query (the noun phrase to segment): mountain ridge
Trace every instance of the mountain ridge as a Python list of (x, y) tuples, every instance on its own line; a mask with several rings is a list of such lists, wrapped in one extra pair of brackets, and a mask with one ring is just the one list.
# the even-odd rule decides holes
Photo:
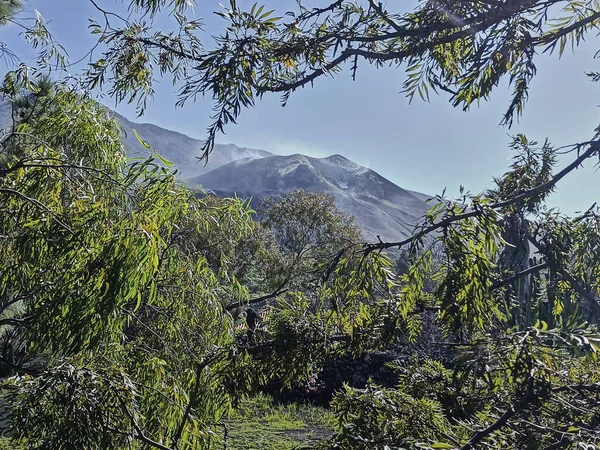
[[(218, 195), (234, 195), (246, 198), (251, 197), (256, 202), (266, 196), (288, 192), (294, 189), (304, 189), (315, 192), (324, 192), (333, 196), (339, 209), (346, 213), (354, 216), (368, 239), (379, 238), (392, 241), (404, 239), (412, 233), (414, 226), (429, 208), (425, 201), (409, 191), (396, 185), (376, 172), (337, 154), (322, 158), (317, 158), (299, 154), (240, 159), (224, 165), (188, 180), (189, 185), (209, 190)], [(418, 194), (424, 197), (429, 197), (424, 194)]]
[(210, 171), (220, 166), (241, 158), (258, 158), (272, 155), (272, 153), (262, 150), (243, 147), (239, 147), (233, 144), (216, 144), (207, 161), (201, 161), (203, 141), (188, 136), (179, 132), (166, 129), (152, 123), (136, 123), (113, 111), (114, 115), (122, 127), (125, 134), (123, 140), (129, 156), (150, 156), (149, 152), (138, 140), (133, 132), (134, 128), (142, 139), (147, 142), (163, 157), (173, 162), (178, 171), (179, 178), (184, 180)]

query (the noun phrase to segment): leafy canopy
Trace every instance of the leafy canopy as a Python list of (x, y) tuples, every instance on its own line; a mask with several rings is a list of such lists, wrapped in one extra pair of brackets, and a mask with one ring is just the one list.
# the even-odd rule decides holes
[[(92, 22), (92, 32), (98, 34), (102, 52), (91, 65), (86, 76), (87, 87), (107, 86), (109, 94), (120, 100), (135, 101), (142, 112), (152, 92), (156, 75), (169, 76), (178, 87), (179, 106), (204, 94), (214, 100), (214, 116), (204, 148), (206, 157), (211, 150), (216, 136), (229, 123), (234, 123), (243, 109), (253, 106), (257, 98), (269, 93), (281, 93), (283, 105), (296, 89), (311, 85), (321, 77), (333, 76), (348, 68), (353, 78), (357, 76), (361, 61), (380, 67), (387, 66), (401, 68), (405, 73), (403, 91), (411, 101), (415, 96), (427, 100), (431, 92), (447, 94), (452, 105), (466, 110), (479, 101), (486, 100), (502, 79), (507, 78), (513, 93), (501, 122), (510, 125), (522, 114), (528, 95), (529, 86), (537, 71), (535, 60), (539, 53), (556, 53), (560, 56), (568, 46), (576, 47), (583, 39), (597, 30), (600, 15), (597, 1), (538, 0), (516, 1), (419, 1), (414, 8), (394, 4), (384, 5), (376, 1), (336, 0), (311, 8), (299, 3), (297, 9), (286, 11), (257, 3), (247, 10), (235, 0), (215, 12), (224, 20), (224, 31), (210, 38), (202, 34), (202, 22), (187, 2), (133, 1), (132, 6), (141, 16), (115, 17), (103, 10), (105, 22)], [(161, 8), (175, 19), (172, 31), (157, 30), (144, 13), (154, 14)]]
[[(515, 153), (513, 164), (491, 189), (479, 195), (463, 192), (458, 200), (439, 196), (412, 236), (402, 241), (356, 245), (357, 231), (326, 198), (299, 192), (269, 203), (263, 226), (255, 224), (246, 202), (197, 196), (176, 182), (166, 160), (127, 161), (116, 122), (89, 95), (89, 89), (104, 88), (119, 101), (136, 102), (143, 111), (157, 76), (170, 76), (179, 88), (179, 104), (205, 93), (214, 100), (215, 114), (204, 149), (207, 157), (218, 132), (265, 93), (282, 92), (284, 103), (294, 90), (341, 71), (348, 62), (354, 77), (361, 62), (402, 67), (406, 72), (404, 90), (410, 99), (441, 90), (459, 108), (487, 98), (504, 77), (514, 88), (503, 122), (509, 125), (523, 112), (537, 51), (562, 53), (570, 42), (574, 47), (597, 27), (600, 14), (597, 2), (531, 1), (419, 2), (414, 10), (391, 12), (378, 2), (338, 0), (319, 8), (302, 7), (281, 17), (258, 4), (245, 11), (233, 0), (219, 13), (227, 26), (209, 45), (200, 41), (201, 20), (188, 18), (190, 2), (134, 0), (126, 18), (93, 3), (102, 20), (89, 26), (100, 42), (87, 69), (76, 84), (50, 83), (41, 76), (50, 64), (69, 67), (61, 45), (54, 42), (40, 16), (24, 35), (39, 52), (36, 68), (17, 65), (7, 74), (2, 90), (11, 102), (14, 122), (0, 140), (0, 308), (0, 327), (26, 344), (27, 354), (18, 361), (9, 353), (0, 362), (18, 374), (7, 382), (13, 441), (37, 448), (209, 448), (223, 445), (221, 418), (240, 396), (275, 382), (292, 388), (345, 356), (358, 357), (398, 345), (416, 357), (391, 364), (399, 375), (393, 386), (357, 385), (349, 378), (332, 401), (339, 429), (323, 446), (334, 449), (433, 448), (594, 448), (600, 446), (598, 381), (600, 254), (599, 210), (595, 206), (572, 218), (544, 206), (558, 182), (599, 153), (598, 135), (560, 150), (517, 135), (510, 144)], [(262, 322), (244, 336), (230, 311), (247, 303), (264, 306)], [(404, 249), (407, 267), (397, 275), (385, 250)], [(152, 21), (161, 14), (174, 18), (174, 31), (157, 30)], [(572, 163), (557, 171), (557, 152), (571, 153)]]

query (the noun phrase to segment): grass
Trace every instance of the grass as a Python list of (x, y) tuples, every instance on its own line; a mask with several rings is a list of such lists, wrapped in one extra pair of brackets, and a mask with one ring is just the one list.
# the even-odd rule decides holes
[[(307, 404), (279, 404), (267, 395), (261, 394), (253, 397), (243, 399), (238, 408), (234, 411), (223, 421), (228, 433), (227, 450), (296, 450), (309, 448), (331, 436), (334, 425), (333, 415), (327, 409)], [(0, 450), (17, 450), (9, 440), (0, 437)], [(224, 448), (217, 444), (217, 448)]]
[(310, 447), (318, 442), (326, 439), (331, 436), (334, 424), (334, 419), (331, 413), (323, 408), (310, 405), (302, 405), (294, 404), (284, 405), (278, 404), (266, 395), (260, 394), (254, 397), (244, 399), (236, 410), (224, 421), (228, 431), (228, 450), (290, 450)]

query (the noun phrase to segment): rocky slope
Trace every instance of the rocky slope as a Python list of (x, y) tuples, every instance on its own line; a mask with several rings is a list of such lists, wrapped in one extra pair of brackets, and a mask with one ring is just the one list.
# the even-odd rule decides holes
[(220, 195), (230, 195), (234, 193), (242, 197), (252, 197), (255, 201), (265, 196), (281, 193), (298, 188), (328, 193), (334, 196), (337, 205), (343, 212), (355, 216), (365, 233), (366, 238), (373, 239), (379, 236), (384, 240), (399, 240), (411, 234), (414, 225), (428, 208), (424, 194), (414, 194), (399, 187), (374, 171), (355, 163), (340, 155), (335, 155), (325, 158), (314, 158), (298, 154), (287, 156), (276, 155), (260, 158), (248, 158), (237, 160), (189, 180), (189, 184), (211, 190)]
[(181, 179), (185, 180), (208, 172), (223, 165), (242, 158), (260, 158), (273, 155), (266, 151), (240, 147), (230, 144), (216, 144), (206, 164), (198, 159), (201, 155), (202, 141), (191, 138), (183, 134), (162, 128), (152, 124), (132, 122), (122, 116), (115, 114), (124, 131), (124, 144), (129, 155), (133, 157), (148, 156), (150, 152), (138, 140), (133, 132), (134, 128), (143, 140), (147, 141), (161, 156), (173, 162), (177, 169)]
[[(215, 168), (241, 158), (258, 158), (272, 155), (271, 153), (261, 150), (239, 147), (232, 144), (216, 144), (207, 164), (203, 161), (198, 161), (201, 154), (202, 141), (191, 138), (183, 134), (146, 123), (135, 123), (116, 113), (112, 112), (123, 129), (123, 142), (129, 156), (146, 158), (152, 154), (139, 142), (133, 131), (134, 128), (143, 140), (147, 142), (163, 157), (173, 162), (176, 167), (180, 178), (184, 180), (210, 171)], [(10, 103), (6, 100), (0, 98), (0, 129), (8, 129), (12, 121)]]

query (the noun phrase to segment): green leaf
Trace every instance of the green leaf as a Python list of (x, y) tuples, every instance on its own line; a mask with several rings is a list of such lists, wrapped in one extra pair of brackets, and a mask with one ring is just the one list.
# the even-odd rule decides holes
[(167, 167), (172, 167), (174, 166), (173, 162), (165, 158), (156, 151), (151, 146), (147, 141), (143, 140), (136, 130), (132, 128), (133, 131), (135, 136), (140, 143), (146, 148), (152, 151), (153, 155), (162, 163)]
[(168, 160), (160, 155), (159, 153), (154, 150), (153, 151), (154, 155), (166, 166), (168, 167), (172, 167), (174, 166), (173, 162)]
[(150, 144), (146, 141), (141, 138), (141, 137), (135, 129), (132, 129), (135, 136), (139, 143), (145, 147), (145, 148), (150, 149), (152, 148)]

